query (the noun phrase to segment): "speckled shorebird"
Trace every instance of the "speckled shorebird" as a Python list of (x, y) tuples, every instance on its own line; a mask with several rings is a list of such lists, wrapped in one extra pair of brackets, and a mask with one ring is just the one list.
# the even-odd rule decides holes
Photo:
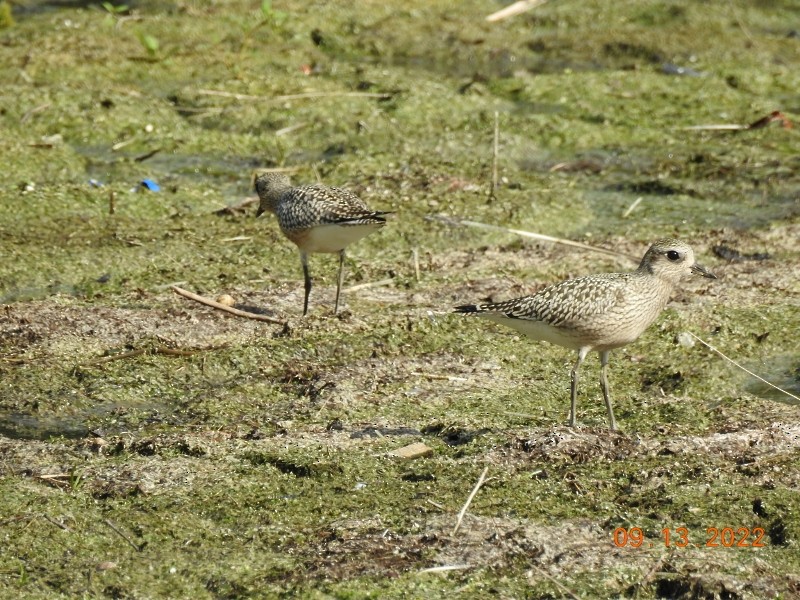
[(284, 172), (264, 172), (256, 176), (255, 187), (260, 199), (257, 217), (268, 210), (276, 215), (281, 231), (299, 247), (304, 276), (305, 290), (303, 315), (307, 315), (310, 290), (312, 286), (308, 265), (308, 253), (339, 253), (339, 270), (334, 314), (338, 313), (344, 270), (345, 248), (352, 243), (379, 229), (385, 225), (388, 212), (372, 211), (355, 195), (347, 190), (315, 184), (292, 187), (290, 179)]
[(693, 251), (686, 243), (673, 239), (663, 239), (654, 243), (645, 254), (638, 268), (633, 272), (600, 274), (570, 279), (544, 289), (533, 295), (491, 304), (457, 306), (455, 312), (480, 316), (510, 327), (534, 339), (546, 341), (578, 351), (578, 358), (571, 372), (571, 403), (569, 426), (575, 426), (577, 391), (580, 367), (587, 354), (593, 350), (599, 352), (601, 364), (600, 382), (611, 430), (617, 430), (607, 379), (607, 370), (610, 351), (635, 341), (657, 317), (666, 305), (672, 293), (682, 276), (693, 272), (708, 278), (717, 279), (710, 271), (695, 262)]

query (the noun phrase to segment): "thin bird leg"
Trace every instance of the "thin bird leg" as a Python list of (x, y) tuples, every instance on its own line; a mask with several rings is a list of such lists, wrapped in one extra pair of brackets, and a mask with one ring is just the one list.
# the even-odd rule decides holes
[(304, 279), (305, 292), (304, 299), (304, 303), (303, 316), (307, 316), (306, 315), (308, 311), (309, 297), (312, 285), (311, 278), (309, 273), (308, 262), (308, 256), (305, 252), (301, 252), (301, 262), (303, 267)]
[(610, 351), (600, 351), (601, 369), (601, 374), (600, 383), (606, 405), (611, 431), (617, 431), (618, 429), (616, 421), (614, 416), (607, 378), (607, 371)]
[(569, 426), (574, 427), (576, 422), (577, 391), (579, 378), (579, 370), (583, 361), (590, 350), (589, 346), (580, 348), (578, 358), (571, 372), (571, 405), (569, 422)]
[(335, 307), (334, 314), (338, 314), (340, 294), (342, 288), (344, 276), (344, 270), (343, 272), (345, 257), (345, 251), (343, 248), (339, 253), (339, 268), (337, 288), (335, 303)]

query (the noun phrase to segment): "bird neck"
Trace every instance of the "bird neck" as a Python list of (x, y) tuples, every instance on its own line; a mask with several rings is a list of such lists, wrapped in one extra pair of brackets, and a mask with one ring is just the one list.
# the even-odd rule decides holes
[(267, 190), (263, 198), (266, 202), (261, 204), (266, 204), (265, 208), (274, 213), (282, 196), (287, 190), (292, 189), (290, 184), (275, 183)]
[(665, 294), (669, 295), (672, 290), (680, 279), (672, 273), (659, 272), (653, 269), (651, 262), (643, 260), (635, 272), (640, 275), (650, 278), (656, 278), (662, 285)]

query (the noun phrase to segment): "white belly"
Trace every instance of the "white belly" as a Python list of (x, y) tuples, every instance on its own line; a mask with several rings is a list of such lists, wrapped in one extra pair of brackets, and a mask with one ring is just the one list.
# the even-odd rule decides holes
[(523, 319), (513, 319), (497, 313), (490, 313), (480, 316), (511, 328), (533, 339), (544, 341), (567, 348), (577, 350), (581, 348), (585, 344), (580, 341), (577, 335), (571, 335), (569, 331), (551, 326), (543, 322)]
[(352, 225), (343, 225), (333, 224), (316, 226), (304, 232), (296, 242), (301, 249), (308, 253), (333, 253), (341, 251), (348, 246), (380, 228), (382, 224), (374, 223), (375, 224)]

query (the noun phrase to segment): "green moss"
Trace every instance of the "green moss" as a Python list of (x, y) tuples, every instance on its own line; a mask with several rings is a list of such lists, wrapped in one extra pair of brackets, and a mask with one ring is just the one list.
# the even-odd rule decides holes
[[(785, 24), (797, 10), (789, 3), (590, 2), (552, 3), (500, 23), (486, 23), (486, 3), (419, 2), (402, 5), (276, 3), (261, 12), (250, 2), (185, 2), (175, 9), (147, 0), (126, 11), (42, 6), (22, 9), (0, 39), (0, 150), (5, 160), (0, 192), (0, 347), (0, 510), (4, 551), (0, 557), (0, 597), (441, 597), (450, 595), (530, 597), (790, 596), (798, 573), (796, 406), (779, 402), (706, 347), (679, 344), (682, 332), (694, 332), (757, 372), (796, 387), (798, 177), (795, 128), (771, 127), (736, 132), (684, 130), (691, 125), (752, 122), (776, 109), (792, 121), (799, 51)], [(525, 294), (569, 276), (628, 268), (629, 263), (493, 231), (446, 225), (437, 214), (576, 239), (638, 256), (657, 236), (685, 236), (720, 280), (688, 285), (641, 340), (612, 354), (610, 384), (623, 435), (608, 434), (594, 356), (582, 368), (576, 432), (565, 428), (573, 353), (446, 312), (457, 303)], [(348, 250), (347, 286), (392, 280), (345, 294), (349, 314), (331, 316), (337, 258), (313, 255), (311, 315), (301, 320), (302, 276), (297, 253), (270, 218), (254, 219), (252, 207), (221, 216), (215, 212), (248, 196), (251, 170), (265, 166), (295, 167), (294, 180), (347, 186), (377, 208), (397, 212), (387, 227)], [(285, 327), (225, 316), (172, 294), (174, 283), (212, 297), (222, 293), (288, 323)], [(705, 547), (708, 527), (764, 528), (763, 549)], [(711, 252), (719, 244), (773, 255), (770, 260), (728, 264)], [(615, 548), (612, 535), (618, 527), (640, 527), (652, 547)], [(495, 112), (499, 115), (499, 189), (489, 198)], [(485, 465), (489, 474), (456, 535), (454, 521)], [(693, 546), (666, 551), (662, 530), (687, 527)], [(406, 462), (391, 452), (418, 440), (433, 448), (429, 456)], [(693, 68), (701, 77), (667, 75), (663, 63)], [(138, 184), (149, 177), (163, 190), (147, 194)]]
[(12, 6), (6, 1), (2, 1), (4, 2), (0, 2), (0, 29), (5, 29), (13, 27), (15, 23), (13, 15)]

